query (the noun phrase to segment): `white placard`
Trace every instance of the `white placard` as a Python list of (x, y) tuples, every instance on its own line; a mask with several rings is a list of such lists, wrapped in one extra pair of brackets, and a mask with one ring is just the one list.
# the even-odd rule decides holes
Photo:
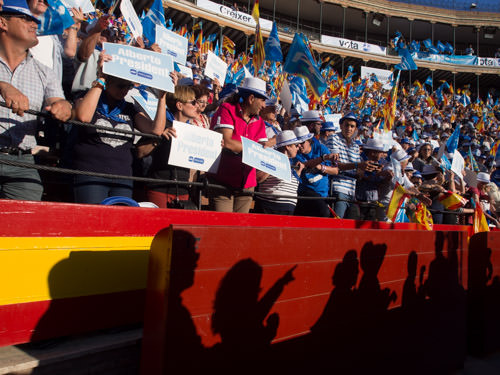
[(260, 144), (244, 137), (241, 137), (242, 147), (242, 159), (243, 163), (269, 174), (291, 183), (291, 168), (289, 160), (285, 154), (270, 148), (265, 148)]
[(458, 176), (463, 177), (462, 173), (465, 168), (465, 163), (464, 159), (458, 150), (455, 150), (453, 157), (451, 168), (452, 171)]
[(133, 95), (132, 97), (136, 102), (150, 118), (153, 121), (156, 115), (158, 104), (158, 99), (156, 98), (152, 95), (148, 95), (148, 99), (147, 100), (141, 95)]
[(107, 54), (112, 55), (112, 60), (104, 63), (103, 68), (104, 73), (144, 85), (173, 93), (175, 89), (173, 82), (170, 75), (174, 68), (171, 56), (166, 55), (155, 52), (126, 45), (105, 42), (103, 46)]
[(288, 81), (286, 80), (285, 80), (282, 87), (280, 95), (280, 99), (283, 105), (283, 106), (290, 115), (292, 103), (292, 95), (290, 90)]
[(142, 25), (140, 21), (130, 0), (121, 0), (120, 6), (120, 10), (126, 22), (128, 27), (135, 39), (143, 36), (143, 30)]
[(377, 77), (378, 81), (379, 81), (383, 84), (385, 84), (389, 83), (392, 79), (392, 74), (393, 72), (389, 70), (373, 68), (371, 67), (361, 66), (361, 74), (360, 78), (363, 79), (369, 79), (373, 73)]
[(207, 172), (216, 173), (219, 165), (222, 147), (221, 145), (222, 139), (222, 134), (214, 131), (176, 121), (173, 121), (173, 128), (175, 128), (177, 137), (172, 138), (170, 157), (169, 156), (168, 164)]
[(74, 8), (81, 8), (84, 14), (91, 13), (95, 12), (95, 8), (90, 0), (61, 0), (64, 5), (69, 9)]
[[(249, 14), (231, 9), (232, 8), (207, 0), (197, 0), (196, 5), (201, 8), (215, 13), (221, 16), (232, 19), (239, 22), (255, 27), (256, 23), (252, 16)], [(261, 18), (259, 18), (261, 29), (270, 31), (272, 28), (272, 21)]]
[(186, 66), (180, 64), (174, 63), (174, 66), (178, 72), (182, 74), (185, 77), (193, 79), (193, 76), (192, 69)]
[(386, 55), (386, 48), (378, 45), (356, 41), (325, 35), (321, 35), (321, 43), (327, 45), (353, 50), (375, 54), (382, 55)]
[(161, 49), (163, 53), (172, 56), (174, 62), (185, 65), (187, 60), (188, 43), (188, 39), (171, 31), (160, 25), (156, 25), (156, 38), (155, 43), (157, 43)]
[(213, 79), (217, 79), (221, 83), (225, 82), (225, 79), (227, 71), (227, 64), (223, 60), (218, 57), (212, 52), (208, 50), (207, 60), (204, 75), (209, 78)]

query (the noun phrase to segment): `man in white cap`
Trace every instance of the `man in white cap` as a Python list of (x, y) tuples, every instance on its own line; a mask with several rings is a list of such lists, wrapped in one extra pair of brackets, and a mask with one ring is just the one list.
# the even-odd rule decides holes
[[(17, 161), (34, 164), (33, 151), (36, 147), (36, 141), (37, 117), (23, 112), (29, 109), (40, 111), (44, 109), (50, 113), (56, 120), (65, 121), (71, 118), (72, 110), (71, 104), (65, 100), (60, 81), (58, 81), (53, 71), (34, 59), (28, 49), (38, 44), (36, 32), (39, 21), (31, 13), (25, 0), (5, 0), (0, 16), (0, 93), (6, 104), (7, 108), (0, 108), (0, 115), (2, 122), (0, 128), (0, 159), (8, 161)], [(35, 169), (16, 167), (4, 165), (1, 169), (0, 178), (0, 198), (15, 199), (40, 200), (43, 189), (39, 175)]]
[(226, 102), (222, 104), (212, 118), (211, 129), (221, 133), (223, 137), (224, 145), (218, 170), (216, 174), (207, 174), (211, 182), (225, 186), (224, 190), (214, 189), (209, 192), (210, 209), (221, 212), (232, 212), (249, 213), (252, 201), (251, 194), (257, 185), (255, 168), (243, 164), (241, 136), (265, 145), (268, 140), (263, 119), (258, 115), (265, 106), (265, 101), (269, 98), (266, 92), (266, 82), (256, 77), (248, 77), (243, 80), (242, 86), (238, 87), (238, 95), (234, 98), (234, 102)]
[(306, 126), (312, 134), (313, 133), (316, 139), (319, 139), (323, 120), (319, 111), (315, 110), (311, 110), (302, 112), (302, 117), (300, 118), (301, 124)]

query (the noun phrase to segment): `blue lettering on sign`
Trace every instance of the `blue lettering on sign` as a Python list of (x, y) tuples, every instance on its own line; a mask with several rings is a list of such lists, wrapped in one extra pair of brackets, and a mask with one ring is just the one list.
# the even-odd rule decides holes
[(261, 166), (262, 166), (270, 170), (275, 171), (276, 171), (276, 167), (270, 164), (266, 163), (263, 161), (260, 162)]
[(196, 157), (192, 156), (189, 156), (188, 161), (196, 164), (204, 164), (204, 160), (205, 159)]
[(140, 77), (148, 79), (152, 80), (151, 79), (154, 77), (150, 74), (145, 72), (140, 71), (136, 74)]
[(167, 51), (168, 54), (174, 57), (177, 57), (177, 53), (176, 53), (173, 51)]
[(130, 69), (130, 74), (135, 75), (137, 75), (137, 71), (134, 69)]

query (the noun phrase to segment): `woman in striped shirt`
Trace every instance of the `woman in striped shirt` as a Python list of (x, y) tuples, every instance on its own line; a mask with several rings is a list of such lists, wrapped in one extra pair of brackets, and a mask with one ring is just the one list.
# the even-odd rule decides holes
[[(289, 182), (278, 178), (261, 171), (257, 171), (257, 181), (259, 184), (258, 193), (278, 195), (296, 196), (299, 183), (299, 177), (305, 165), (299, 162), (295, 165), (291, 166), (291, 181)], [(297, 201), (296, 198), (260, 195), (256, 198), (254, 211), (258, 213), (292, 215), (294, 212)], [(298, 139), (293, 131), (289, 130), (285, 130), (276, 136), (276, 144), (275, 148), (280, 152), (284, 153), (290, 160), (296, 156), (298, 151), (298, 144), (302, 142)]]

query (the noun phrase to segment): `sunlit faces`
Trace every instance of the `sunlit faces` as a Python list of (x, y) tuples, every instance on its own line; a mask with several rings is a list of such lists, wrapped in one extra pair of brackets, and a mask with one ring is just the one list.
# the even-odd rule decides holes
[(40, 16), (46, 12), (48, 8), (48, 2), (45, 0), (28, 0), (28, 5), (32, 13), (35, 17), (39, 17)]
[(345, 119), (340, 126), (342, 134), (346, 139), (350, 140), (355, 136), (357, 129), (357, 124), (355, 120), (353, 120)]
[(24, 48), (30, 48), (36, 46), (38, 43), (38, 41), (36, 33), (38, 25), (33, 19), (27, 15), (19, 14), (5, 14), (0, 16), (4, 22), (4, 27), (8, 33), (8, 37), (14, 41), (18, 42)]
[(309, 140), (306, 141), (297, 145), (299, 146), (298, 148), (299, 152), (303, 154), (308, 154), (312, 149), (311, 144)]

